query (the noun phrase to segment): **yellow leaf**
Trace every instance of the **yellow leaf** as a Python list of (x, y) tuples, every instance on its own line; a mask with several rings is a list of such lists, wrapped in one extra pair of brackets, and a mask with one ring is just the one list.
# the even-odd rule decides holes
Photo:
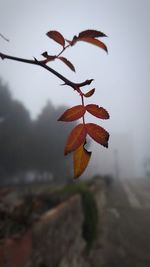
[(77, 178), (83, 173), (87, 166), (89, 162), (91, 156), (91, 152), (89, 152), (85, 149), (84, 144), (84, 142), (81, 146), (74, 151), (73, 156), (74, 172), (74, 178)]

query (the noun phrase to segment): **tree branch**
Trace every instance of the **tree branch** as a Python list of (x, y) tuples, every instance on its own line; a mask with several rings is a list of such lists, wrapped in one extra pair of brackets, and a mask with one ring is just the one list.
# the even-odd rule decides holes
[(46, 69), (53, 74), (63, 81), (65, 84), (66, 85), (70, 86), (71, 87), (75, 90), (79, 92), (80, 91), (79, 88), (83, 86), (88, 85), (93, 81), (93, 79), (84, 81), (85, 82), (79, 83), (75, 83), (69, 80), (61, 74), (57, 72), (57, 71), (45, 64), (45, 60), (38, 61), (35, 57), (34, 60), (32, 60), (16, 57), (5, 54), (4, 54), (0, 52), (0, 57), (2, 60), (7, 59), (24, 63), (31, 64), (35, 65), (40, 66)]

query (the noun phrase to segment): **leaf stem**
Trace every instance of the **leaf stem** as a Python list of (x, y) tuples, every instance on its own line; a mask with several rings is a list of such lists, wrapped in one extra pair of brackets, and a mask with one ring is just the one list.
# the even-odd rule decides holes
[(60, 53), (56, 56), (58, 58), (70, 45), (66, 45), (65, 48), (64, 46)]
[[(85, 106), (84, 101), (84, 97), (82, 91), (80, 94), (83, 107)], [(83, 120), (83, 124), (85, 124), (85, 118), (84, 114), (82, 118)]]

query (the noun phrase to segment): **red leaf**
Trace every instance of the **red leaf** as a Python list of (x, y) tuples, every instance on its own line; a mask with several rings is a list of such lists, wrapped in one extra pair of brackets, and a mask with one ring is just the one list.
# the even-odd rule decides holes
[(100, 126), (93, 123), (87, 123), (86, 126), (87, 132), (90, 136), (93, 139), (98, 143), (104, 146), (104, 147), (108, 147), (109, 134), (105, 129)]
[(74, 178), (77, 178), (83, 173), (87, 166), (89, 162), (91, 156), (91, 152), (88, 152), (84, 147), (84, 143), (74, 151), (73, 156), (74, 173)]
[(64, 57), (58, 57), (58, 59), (59, 59), (68, 66), (71, 70), (75, 72), (75, 68), (71, 62), (67, 59)]
[(86, 110), (90, 113), (96, 117), (100, 118), (101, 119), (109, 119), (109, 113), (102, 107), (97, 106), (99, 105), (93, 104), (88, 104), (90, 105), (86, 105)]
[(87, 42), (94, 45), (99, 47), (103, 49), (107, 52), (108, 52), (107, 47), (104, 43), (97, 39), (89, 37), (85, 38), (79, 38), (75, 41), (82, 41)]
[(95, 30), (87, 30), (83, 31), (79, 33), (79, 37), (84, 38), (85, 37), (89, 37), (93, 38), (98, 37), (107, 37), (103, 32)]
[(95, 91), (95, 88), (92, 89), (88, 92), (84, 94), (84, 97), (89, 97), (93, 95)]
[(82, 105), (79, 105), (75, 106), (71, 108), (66, 110), (58, 120), (59, 121), (65, 121), (67, 122), (76, 120), (82, 117), (84, 114), (86, 110), (84, 106)]
[(75, 150), (83, 143), (84, 143), (86, 136), (87, 133), (86, 128), (84, 124), (80, 124), (78, 125), (74, 128), (73, 129), (70, 134), (67, 140), (65, 147), (64, 154), (66, 155), (71, 152)]
[(48, 33), (47, 31), (47, 36), (55, 41), (64, 47), (65, 45), (65, 40), (63, 36), (60, 32), (56, 31), (49, 31)]

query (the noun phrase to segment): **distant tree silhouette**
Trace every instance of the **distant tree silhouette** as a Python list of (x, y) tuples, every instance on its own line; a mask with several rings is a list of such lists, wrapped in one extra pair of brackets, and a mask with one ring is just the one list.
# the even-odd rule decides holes
[(10, 175), (15, 173), (20, 170), (24, 169), (26, 163), (27, 151), (27, 145), (29, 138), (29, 130), (31, 126), (31, 121), (29, 113), (23, 105), (18, 101), (12, 99), (10, 92), (7, 87), (0, 83), (0, 121), (1, 119), (0, 128), (0, 167), (1, 171)]
[[(24, 173), (28, 171), (36, 171), (42, 174), (45, 172), (49, 172), (55, 177), (55, 181), (60, 181), (68, 178), (70, 174), (70, 164), (68, 164), (68, 159), (63, 158), (63, 145), (67, 134), (69, 133), (71, 123), (68, 127), (60, 125), (57, 121), (59, 115), (66, 107), (55, 108), (50, 101), (47, 103), (36, 120), (31, 120), (30, 115), (28, 111), (20, 101), (13, 99), (7, 86), (0, 81), (0, 171), (1, 181), (6, 176), (10, 176), (21, 173)], [(68, 174), (66, 171), (68, 168)]]
[[(65, 160), (63, 154), (63, 145), (65, 141), (66, 137), (66, 133), (68, 133), (70, 129), (70, 126), (66, 127), (66, 125), (60, 125), (57, 121), (58, 118), (60, 113), (61, 112), (66, 108), (64, 107), (54, 108), (54, 107), (51, 102), (48, 102), (44, 108), (36, 121), (34, 131), (35, 129), (35, 147), (34, 151), (36, 151), (35, 155), (36, 157), (36, 164), (39, 164), (35, 167), (38, 168), (42, 171), (46, 170), (52, 172), (55, 177), (55, 181), (57, 181), (62, 180), (64, 176), (68, 176), (70, 173), (70, 167), (67, 175), (67, 168), (66, 163), (67, 165), (68, 160)], [(58, 148), (59, 146), (60, 150)], [(59, 152), (61, 151), (62, 153)]]

